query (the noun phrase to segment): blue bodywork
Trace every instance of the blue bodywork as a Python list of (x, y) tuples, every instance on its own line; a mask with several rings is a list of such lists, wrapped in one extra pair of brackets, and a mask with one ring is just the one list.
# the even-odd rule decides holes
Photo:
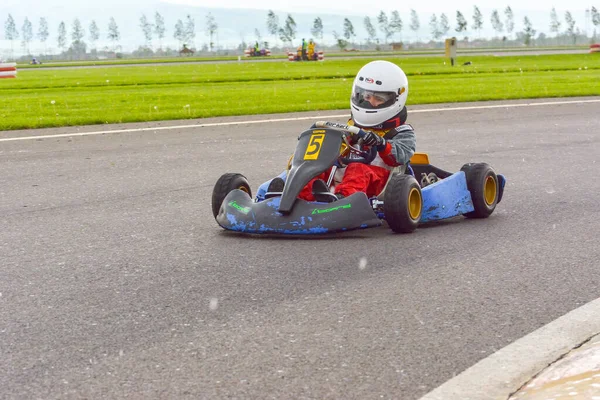
[[(232, 191), (224, 201), (217, 220), (222, 227), (228, 230), (249, 233), (268, 233), (302, 235), (318, 234), (368, 228), (381, 225), (378, 219), (385, 219), (384, 212), (374, 211), (370, 203), (377, 198), (369, 199), (362, 193), (357, 193), (344, 199), (331, 203), (308, 202), (299, 199), (291, 214), (283, 215), (278, 212), (281, 197), (265, 198), (270, 180), (259, 186), (254, 202), (244, 192), (237, 190)], [(474, 211), (471, 195), (467, 187), (466, 176), (462, 170), (421, 189), (423, 205), (420, 223), (451, 218)], [(502, 198), (506, 180), (502, 175), (498, 175), (498, 203)], [(285, 180), (288, 173), (284, 171), (277, 176)], [(343, 213), (321, 211), (339, 208)], [(412, 169), (406, 171), (412, 175)]]
[(423, 188), (422, 189), (423, 209), (420, 222), (427, 222), (437, 220), (445, 219), (468, 213), (474, 211), (474, 208), (470, 192), (468, 191), (465, 172), (460, 171), (448, 177)]

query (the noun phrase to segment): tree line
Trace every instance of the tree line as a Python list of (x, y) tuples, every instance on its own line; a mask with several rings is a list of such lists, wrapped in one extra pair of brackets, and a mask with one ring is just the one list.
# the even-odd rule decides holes
[[(428, 22), (431, 40), (437, 41), (449, 35), (466, 35), (469, 28), (480, 36), (485, 20), (479, 8), (474, 5), (471, 24), (460, 10), (456, 10), (454, 25), (445, 13), (431, 15)], [(87, 49), (86, 36), (92, 50), (96, 48), (96, 43), (101, 37), (101, 31), (96, 21), (92, 20), (86, 30), (77, 17), (72, 23), (69, 44), (66, 25), (63, 20), (58, 24), (56, 42), (63, 52), (67, 50), (77, 54), (85, 54)], [(381, 10), (376, 17), (365, 16), (362, 22), (367, 35), (364, 39), (368, 45), (380, 44), (380, 35), (386, 44), (399, 35), (401, 42), (405, 23), (398, 11), (394, 10), (387, 14)], [(30, 44), (35, 37), (46, 47), (46, 43), (51, 34), (46, 18), (40, 18), (35, 35), (32, 22), (26, 16), (19, 31), (13, 17), (9, 14), (4, 24), (5, 38), (11, 42), (11, 51), (13, 51), (13, 42), (20, 39), (23, 50), (30, 55)], [(269, 34), (292, 47), (298, 30), (295, 20), (289, 13), (282, 23), (272, 9), (267, 12), (266, 29)], [(167, 28), (163, 16), (157, 11), (151, 19), (144, 14), (140, 17), (139, 25), (145, 41), (143, 46), (147, 49), (151, 49), (153, 40), (158, 40), (160, 49), (166, 36)], [(494, 31), (500, 36), (505, 32), (504, 40), (513, 34), (515, 26), (514, 13), (509, 5), (503, 10), (493, 9), (488, 20)], [(551, 8), (549, 30), (557, 36), (561, 33), (573, 38), (573, 44), (579, 32), (571, 11), (566, 11), (562, 22), (555, 8)], [(173, 28), (173, 38), (177, 40), (180, 48), (185, 45), (193, 48), (196, 35), (196, 22), (190, 14), (183, 19), (178, 19)], [(349, 18), (344, 18), (340, 32), (336, 29), (331, 32), (339, 48), (343, 50), (356, 41), (358, 36), (354, 25)], [(215, 38), (218, 32), (218, 25), (214, 16), (209, 12), (205, 18), (205, 33), (209, 40), (205, 47), (212, 52), (215, 47)], [(104, 37), (112, 43), (112, 51), (118, 50), (121, 36), (118, 26), (114, 18), (110, 16)], [(537, 32), (526, 15), (522, 20), (523, 30), (516, 35), (528, 46)], [(418, 41), (421, 22), (417, 12), (411, 8), (408, 20), (408, 27), (413, 33), (413, 37)], [(314, 38), (322, 40), (324, 35), (324, 25), (321, 17), (315, 17), (309, 29)], [(600, 26), (600, 14), (595, 6), (586, 10), (586, 21), (590, 19), (595, 28)], [(264, 41), (260, 31), (257, 27), (254, 32), (257, 41), (268, 47), (268, 42)]]

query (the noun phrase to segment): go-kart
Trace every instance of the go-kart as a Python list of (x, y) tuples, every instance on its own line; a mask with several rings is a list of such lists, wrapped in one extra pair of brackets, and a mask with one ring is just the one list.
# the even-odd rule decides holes
[(331, 190), (337, 169), (352, 163), (371, 163), (377, 155), (377, 148), (361, 146), (362, 139), (357, 139), (361, 130), (356, 127), (337, 123), (320, 121), (299, 136), (295, 152), (287, 169), (279, 175), (285, 182), (282, 192), (267, 192), (271, 179), (260, 186), (254, 199), (247, 179), (240, 173), (228, 173), (221, 176), (214, 186), (212, 197), (212, 210), (217, 223), (226, 230), (248, 233), (301, 234), (317, 234), (346, 231), (381, 226), (384, 219), (395, 233), (412, 233), (421, 223), (449, 218), (461, 215), (470, 218), (485, 218), (491, 215), (502, 198), (506, 180), (503, 175), (497, 175), (489, 165), (484, 163), (466, 163), (459, 172), (451, 173), (431, 165), (426, 153), (416, 153), (408, 164), (394, 168), (382, 193), (372, 199), (360, 191), (338, 200), (331, 191), (316, 193), (320, 198), (332, 196), (332, 202), (306, 201), (298, 198), (299, 193), (311, 179), (329, 170), (327, 186)]
[(257, 50), (253, 47), (248, 47), (244, 52), (245, 56), (248, 57), (259, 57), (270, 56), (272, 52), (268, 49), (264, 48), (263, 49)]

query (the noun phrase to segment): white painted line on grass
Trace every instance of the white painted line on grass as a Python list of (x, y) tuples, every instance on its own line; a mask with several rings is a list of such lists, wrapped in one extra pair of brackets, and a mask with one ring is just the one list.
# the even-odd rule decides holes
[[(343, 114), (319, 116), (296, 117), (259, 120), (224, 122), (210, 123), (187, 125), (177, 125), (156, 127), (138, 128), (115, 130), (109, 130), (86, 132), (45, 135), (5, 138), (0, 138), (0, 142), (54, 138), (98, 135), (137, 132), (155, 131), (181, 129), (212, 127), (236, 125), (241, 125), (308, 120), (339, 118), (348, 117), (348, 113)], [(526, 103), (508, 104), (500, 104), (476, 106), (455, 107), (435, 108), (411, 110), (410, 113), (421, 113), (451, 111), (456, 111), (518, 107), (544, 106), (555, 105), (595, 103), (599, 103), (600, 99), (594, 99), (590, 100), (557, 101), (549, 102)]]

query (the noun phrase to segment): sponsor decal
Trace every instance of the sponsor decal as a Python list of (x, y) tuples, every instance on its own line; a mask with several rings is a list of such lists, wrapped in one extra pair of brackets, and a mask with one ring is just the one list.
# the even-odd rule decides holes
[(234, 201), (229, 202), (228, 205), (236, 209), (244, 214), (249, 214), (247, 213), (251, 210), (250, 209), (249, 207), (244, 207), (240, 205), (234, 200)]
[(328, 213), (344, 209), (349, 209), (351, 208), (351, 204), (345, 204), (347, 205), (342, 205), (330, 208), (324, 209), (314, 209), (311, 213), (311, 215)]
[(374, 79), (372, 78), (365, 78), (365, 81), (368, 83), (374, 83)]

